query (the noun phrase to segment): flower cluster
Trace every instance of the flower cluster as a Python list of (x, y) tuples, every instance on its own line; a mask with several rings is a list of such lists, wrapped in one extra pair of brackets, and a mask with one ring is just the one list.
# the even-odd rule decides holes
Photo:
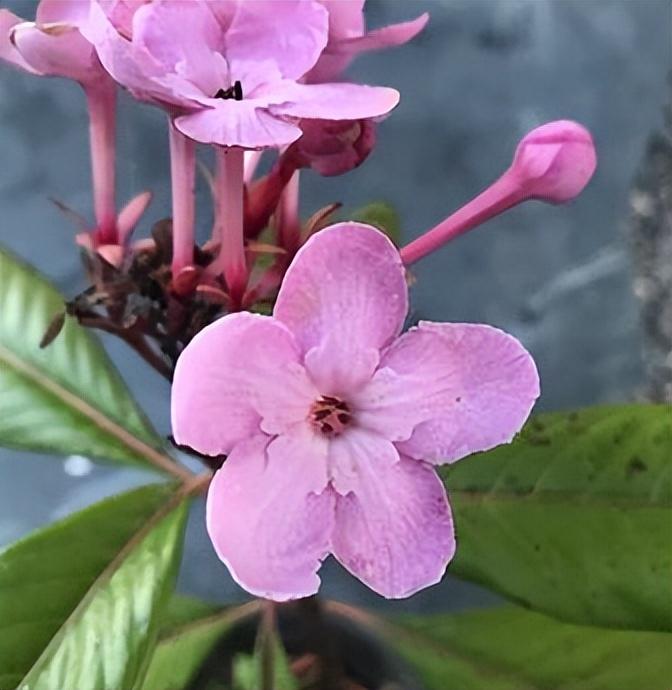
[[(95, 221), (90, 231), (77, 235), (93, 285), (67, 306), (85, 326), (103, 328), (122, 337), (169, 379), (174, 375), (172, 416), (175, 441), (207, 456), (227, 457), (214, 476), (208, 496), (207, 526), (215, 548), (237, 581), (250, 592), (282, 601), (316, 592), (320, 562), (330, 553), (373, 589), (387, 597), (403, 597), (440, 580), (456, 548), (449, 501), (433, 467), (511, 440), (524, 423), (540, 391), (534, 361), (516, 339), (488, 325), (422, 323), (400, 336), (408, 307), (406, 268), (461, 234), (526, 200), (566, 203), (582, 192), (596, 168), (592, 136), (578, 123), (562, 120), (545, 124), (523, 137), (508, 171), (474, 199), (400, 250), (378, 228), (358, 223), (327, 224), (338, 203), (319, 210), (304, 224), (299, 217), (300, 170), (309, 169), (325, 177), (346, 173), (361, 164), (375, 147), (377, 125), (400, 101), (396, 89), (344, 82), (343, 71), (358, 54), (406, 43), (424, 29), (428, 16), (368, 32), (360, 0), (40, 0), (34, 23), (0, 9), (0, 58), (32, 74), (72, 78), (82, 86), (88, 103)], [(152, 195), (143, 191), (118, 212), (115, 197), (115, 100), (119, 88), (166, 112), (171, 164), (172, 219), (156, 223), (149, 239), (130, 241)], [(202, 247), (194, 243), (197, 146), (213, 147), (216, 168), (208, 175), (215, 207), (211, 237)], [(265, 175), (256, 175), (260, 157), (270, 149), (274, 157)], [(264, 306), (273, 316), (249, 313)]]

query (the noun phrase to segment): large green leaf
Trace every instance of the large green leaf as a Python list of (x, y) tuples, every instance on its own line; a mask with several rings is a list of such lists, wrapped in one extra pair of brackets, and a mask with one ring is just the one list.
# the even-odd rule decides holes
[(399, 626), (384, 629), (390, 642), (416, 669), (427, 690), (587, 690), (669, 690), (672, 677), (672, 636), (667, 633), (621, 631), (578, 626), (557, 621), (540, 614), (511, 607), (454, 615), (406, 618), (399, 621)]
[(158, 614), (171, 588), (179, 562), (187, 507), (184, 495), (169, 485), (150, 485), (101, 502), (31, 535), (0, 554), (0, 689), (9, 690), (19, 685), (27, 690), (75, 689), (80, 690), (131, 690), (144, 671), (148, 651), (154, 640)]
[(223, 611), (202, 602), (175, 596), (164, 613), (159, 640), (154, 652), (143, 686), (141, 690), (182, 690), (188, 687), (215, 645), (232, 627), (243, 618), (256, 612), (258, 605), (254, 603)]
[(442, 470), (455, 513), (458, 551), (450, 572), (482, 584), (526, 605), (570, 621), (609, 627), (658, 630), (672, 629), (672, 419), (669, 407), (634, 405), (588, 409), (574, 413), (541, 415), (530, 422), (516, 442), (470, 458)]
[(162, 464), (157, 448), (162, 443), (133, 401), (127, 389), (115, 371), (101, 346), (92, 334), (68, 318), (59, 336), (46, 348), (40, 349), (39, 344), (52, 319), (64, 308), (62, 296), (35, 270), (0, 249), (0, 444), (16, 448), (63, 454), (77, 453), (114, 461), (141, 464)]

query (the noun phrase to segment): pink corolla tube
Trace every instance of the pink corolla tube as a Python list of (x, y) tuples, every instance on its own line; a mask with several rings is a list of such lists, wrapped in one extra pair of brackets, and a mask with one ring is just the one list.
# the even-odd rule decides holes
[(172, 423), (175, 440), (206, 454), (228, 456), (211, 483), (207, 500), (207, 529), (217, 553), (241, 587), (256, 595), (279, 601), (308, 596), (318, 591), (320, 564), (330, 554), (373, 590), (388, 598), (402, 598), (440, 581), (456, 547), (450, 504), (434, 467), (510, 441), (525, 422), (540, 391), (534, 360), (515, 338), (488, 325), (423, 322), (401, 335), (408, 308), (407, 282), (399, 252), (386, 236), (373, 227), (358, 223), (339, 223), (316, 233), (298, 252), (285, 276), (272, 317), (242, 312), (223, 317), (200, 332), (179, 357), (172, 390)]

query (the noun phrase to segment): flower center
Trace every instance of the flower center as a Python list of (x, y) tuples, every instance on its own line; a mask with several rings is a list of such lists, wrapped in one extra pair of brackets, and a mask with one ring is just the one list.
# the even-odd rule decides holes
[(220, 88), (215, 94), (214, 98), (218, 98), (226, 100), (231, 99), (238, 101), (243, 101), (243, 93), (241, 81), (236, 80), (233, 85), (226, 89)]
[(313, 404), (310, 410), (310, 420), (313, 426), (326, 436), (332, 436), (340, 434), (351, 422), (352, 416), (347, 404), (339, 399), (331, 396), (323, 396)]

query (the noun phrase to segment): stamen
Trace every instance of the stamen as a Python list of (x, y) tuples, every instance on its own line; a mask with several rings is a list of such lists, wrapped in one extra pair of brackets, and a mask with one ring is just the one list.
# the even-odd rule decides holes
[(243, 101), (243, 96), (242, 83), (237, 79), (232, 86), (226, 89), (219, 88), (214, 97), (215, 98), (219, 98), (225, 100), (232, 99), (238, 101)]
[(333, 396), (323, 396), (312, 405), (310, 412), (310, 420), (314, 427), (327, 436), (337, 435), (343, 432), (346, 427), (352, 422), (352, 416), (347, 403)]

